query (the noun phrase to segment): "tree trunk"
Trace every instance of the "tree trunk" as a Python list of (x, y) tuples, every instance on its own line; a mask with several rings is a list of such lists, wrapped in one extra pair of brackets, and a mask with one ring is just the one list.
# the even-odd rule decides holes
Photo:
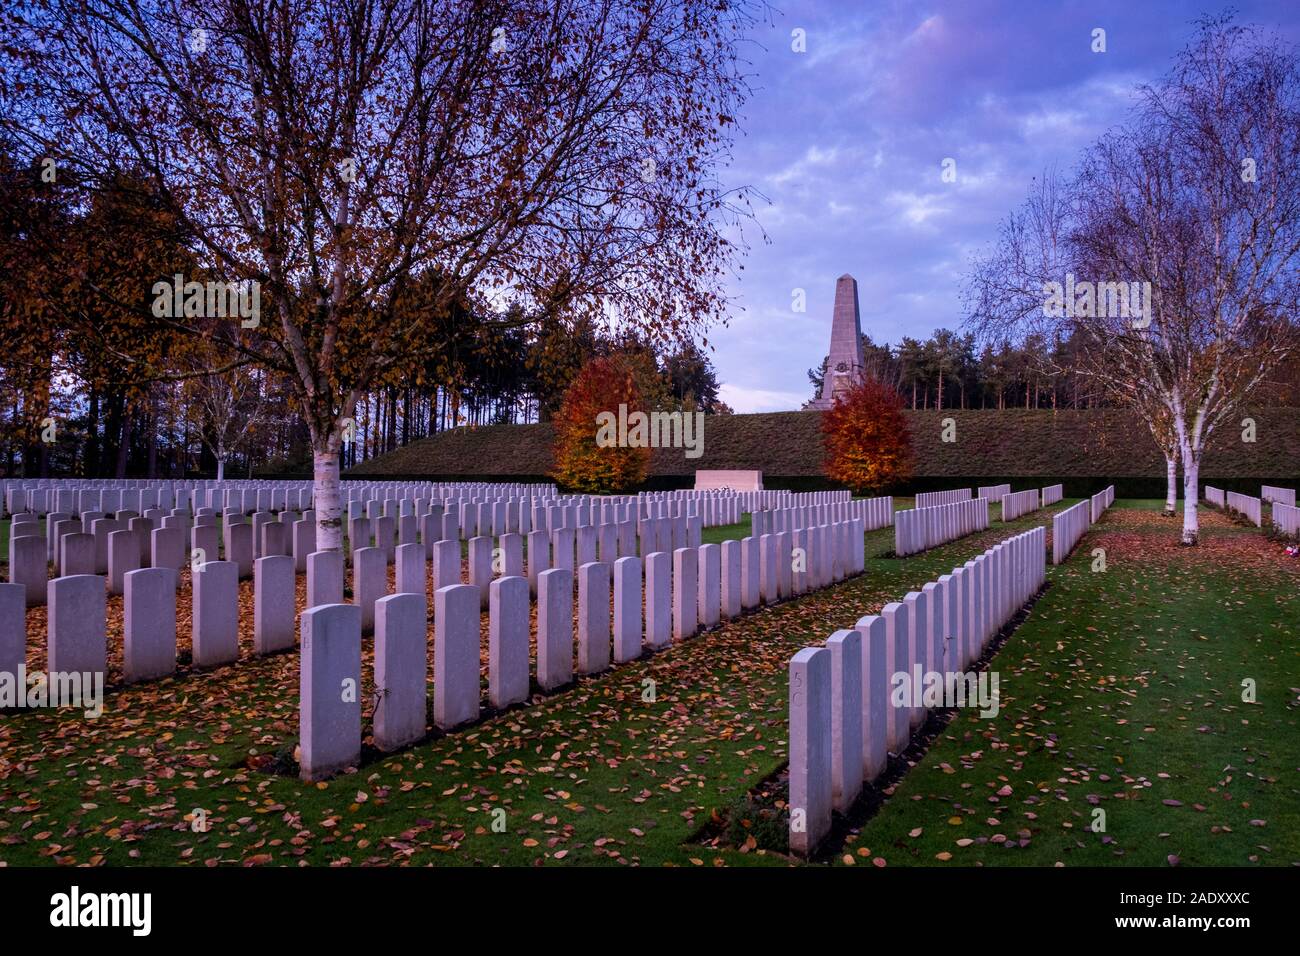
[(126, 475), (134, 415), (129, 408), (125, 408), (121, 420), (121, 429), (117, 452), (117, 459), (115, 473), (117, 479), (124, 479)]
[(1182, 443), (1182, 453), (1184, 469), (1184, 515), (1181, 544), (1194, 547), (1198, 542), (1199, 532), (1199, 524), (1197, 507), (1199, 498), (1199, 452), (1194, 452), (1189, 441), (1184, 439)]
[(1171, 517), (1175, 514), (1177, 498), (1177, 471), (1178, 457), (1176, 449), (1165, 450), (1167, 479), (1167, 490), (1164, 513)]
[(339, 468), (339, 451), (342, 437), (336, 424), (327, 430), (313, 428), (312, 440), (314, 468), (313, 503), (316, 513), (317, 530), (316, 547), (317, 551), (341, 551), (343, 544), (343, 522)]
[(217, 462), (216, 481), (220, 482), (224, 481), (225, 457), (225, 453), (218, 453)]
[(88, 477), (99, 477), (99, 390), (91, 387), (86, 413), (86, 461), (82, 468), (82, 475)]
[(150, 395), (150, 409), (147, 415), (148, 426), (147, 441), (147, 463), (146, 476), (149, 480), (157, 478), (157, 455), (158, 417), (156, 396)]

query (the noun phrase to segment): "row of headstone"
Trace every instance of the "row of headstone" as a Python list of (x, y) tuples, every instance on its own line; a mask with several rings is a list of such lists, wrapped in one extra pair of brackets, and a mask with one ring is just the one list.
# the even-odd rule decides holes
[[(36, 512), (21, 512), (12, 519), (9, 552), (9, 581), (26, 585), (30, 604), (45, 604), (47, 583), (52, 565), (55, 577), (89, 574), (107, 575), (112, 594), (123, 594), (125, 574), (141, 568), (158, 567), (179, 571), (190, 560), (191, 550), (186, 547), (191, 518), (185, 511), (152, 509), (143, 516), (121, 509), (111, 517), (94, 511), (75, 515), (53, 511), (46, 516), (44, 532)], [(200, 516), (199, 521), (215, 522), (216, 517)]]
[[(177, 664), (177, 570), (169, 567), (142, 567), (122, 573), (124, 678), (127, 683), (163, 678), (176, 672)], [(51, 579), (45, 586), (49, 608), (47, 616), (47, 656), (50, 672), (92, 672), (106, 676), (107, 648), (106, 597), (113, 589), (103, 575), (76, 573)], [(197, 568), (192, 577), (191, 628), (193, 665), (200, 668), (218, 667), (238, 660), (239, 576), (237, 565), (229, 561), (210, 561)], [(296, 599), (293, 559), (285, 555), (271, 555), (256, 560), (254, 578), (254, 651), (261, 656), (293, 648)], [(26, 635), (25, 615), (12, 620), (0, 612), (0, 642), (19, 661), (25, 659)], [(15, 662), (0, 659), (0, 673)], [(338, 596), (343, 597), (340, 570)], [(330, 553), (341, 564), (341, 554)], [(22, 589), (17, 583), (2, 587)]]
[(1296, 503), (1296, 490), (1263, 484), (1260, 497), (1265, 501), (1275, 504), (1281, 504), (1294, 507)]
[(892, 496), (819, 504), (805, 504), (751, 511), (751, 533), (756, 536), (765, 533), (794, 530), (815, 525), (855, 519), (862, 520), (866, 531), (875, 530), (892, 525), (894, 512)]
[(1261, 498), (1234, 492), (1226, 492), (1226, 506), (1227, 510), (1240, 514), (1257, 527), (1262, 527), (1262, 502)]
[[(967, 672), (1001, 630), (1045, 583), (1045, 529), (1041, 526), (1010, 538), (873, 615), (861, 618), (853, 628), (834, 632), (823, 647), (804, 648), (789, 663), (789, 842), (792, 853), (812, 857), (831, 829), (834, 812), (846, 813), (858, 799), (864, 784), (873, 782), (885, 771), (890, 753), (900, 755), (927, 718), (927, 699), (916, 699), (932, 674), (939, 675), (936, 685), (952, 692), (932, 706), (956, 706), (957, 687), (970, 688), (976, 676)], [(898, 693), (909, 686), (912, 694)]]
[(981, 498), (998, 499), (1011, 492), (1011, 488), (1010, 484), (1000, 484), (992, 486), (981, 486), (977, 488), (977, 497)]
[(1300, 535), (1300, 507), (1279, 503), (1273, 503), (1271, 519), (1274, 526), (1280, 533), (1290, 536)]
[[(746, 610), (827, 585), (864, 569), (865, 557), (861, 519), (836, 524), (649, 554), (644, 562), (636, 556), (583, 563), (577, 568), (551, 567), (537, 574), (536, 655), (531, 677), (544, 692), (568, 686), (576, 674), (593, 675), (692, 636)], [(434, 725), (445, 732), (480, 719), (481, 598), (485, 583), (488, 595), (488, 700), (498, 710), (525, 702), (530, 694), (530, 586), (524, 575), (508, 575), (478, 584), (445, 583), (434, 591)], [(361, 713), (357, 695), (344, 692), (360, 686), (365, 606), (334, 601), (310, 608), (301, 617), (300, 732), (302, 777), (316, 781), (359, 763), (361, 743)], [(374, 605), (376, 711), (374, 737), (380, 750), (394, 750), (425, 736), (427, 669), (425, 598), (422, 590), (376, 598)], [(575, 578), (577, 587), (576, 627), (574, 609)]]
[(1014, 520), (1036, 510), (1040, 507), (1040, 498), (1038, 489), (1031, 489), (1024, 491), (1005, 494), (1001, 497), (1001, 520), (1005, 522)]
[(1059, 565), (1068, 558), (1086, 531), (1114, 501), (1114, 485), (1091, 497), (1053, 515), (1052, 550), (1052, 565)]
[(1053, 515), (1053, 565), (1059, 565), (1069, 556), (1091, 524), (1091, 501), (1082, 501)]
[(895, 555), (901, 558), (922, 552), (989, 527), (989, 498), (975, 498), (944, 505), (898, 511), (894, 515), (895, 539)]
[(1042, 489), (1042, 506), (1046, 507), (1059, 502), (1063, 499), (1063, 484), (1056, 484), (1051, 486), (1047, 486)]
[[(116, 479), (12, 479), (0, 481), (0, 499), (7, 514), (16, 514), (30, 511), (42, 516), (51, 512), (76, 513), (95, 511), (111, 514), (123, 509), (143, 513), (155, 507), (170, 508), (232, 510), (247, 514), (257, 511), (309, 510), (312, 506), (313, 483), (309, 481), (263, 480), (233, 481)], [(349, 481), (342, 483), (341, 495), (344, 506), (353, 500), (394, 498), (443, 500), (472, 497), (479, 501), (506, 498), (554, 499), (557, 493), (554, 485), (514, 483), (445, 483)]]
[(1113, 504), (1115, 494), (1113, 485), (1101, 491), (1091, 497), (1091, 521), (1094, 523), (1100, 519), (1105, 510)]
[(1225, 493), (1223, 490), (1206, 484), (1204, 493), (1206, 501), (1221, 508), (1226, 507)]
[[(669, 553), (650, 554), (644, 564), (648, 647), (663, 646), (669, 634), (680, 640), (745, 610), (837, 581), (865, 567), (861, 522), (846, 523), (719, 545), (687, 546)], [(629, 602), (634, 570), (638, 629), (642, 592), (642, 559), (619, 555), (614, 545), (603, 543), (598, 564), (597, 543), (578, 542), (576, 555), (569, 529), (561, 529), (553, 555), (543, 532), (532, 537), (528, 577), (524, 577), (522, 542), (517, 535), (503, 536), (503, 577), (516, 577), (537, 589), (539, 612), (557, 598), (560, 579), (578, 585), (581, 614), (584, 568), (613, 568), (614, 581)], [(148, 568), (123, 572), (127, 682), (173, 674), (176, 664), (176, 569)], [(216, 667), (238, 659), (239, 569), (237, 562), (211, 560), (198, 566), (192, 576), (193, 661), (196, 667)], [(296, 593), (294, 560), (288, 555), (269, 555), (254, 561), (254, 650), (260, 655), (292, 648)], [(89, 592), (105, 590), (105, 577), (80, 573), (48, 582), (49, 598), (62, 595), (64, 604), (97, 608), (61, 616), (51, 612), (48, 639), (51, 651), (72, 642), (97, 647), (94, 659), (106, 658), (105, 596), (93, 603)], [(387, 592), (388, 565), (382, 548), (366, 547), (353, 554), (352, 591), (363, 633), (378, 632), (380, 606)], [(317, 552), (307, 556), (307, 607), (343, 603), (345, 573), (344, 556), (338, 552)], [(396, 548), (396, 591), (425, 597), (429, 566), (424, 545), (411, 543)], [(472, 539), (468, 574), (474, 594), (490, 597), (495, 557), (490, 537)], [(435, 591), (462, 584), (460, 550), (456, 541), (442, 541), (435, 550), (432, 579)], [(20, 616), (9, 642), (25, 645), (25, 627)], [(551, 595), (544, 593), (542, 580), (550, 569), (564, 572), (565, 577), (550, 576)]]
[(949, 490), (917, 493), (915, 497), (915, 508), (921, 508), (954, 503), (971, 499), (972, 493), (970, 488), (962, 488)]

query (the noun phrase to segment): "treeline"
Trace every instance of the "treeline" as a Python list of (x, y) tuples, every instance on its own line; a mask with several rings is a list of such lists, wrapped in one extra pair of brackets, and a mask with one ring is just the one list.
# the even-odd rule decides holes
[[(905, 335), (898, 346), (875, 343), (868, 334), (861, 337), (866, 375), (896, 388), (907, 407), (918, 410), (945, 409), (1065, 408), (1080, 409), (1116, 406), (1097, 381), (1084, 372), (1089, 363), (1081, 360), (1081, 351), (1092, 347), (1079, 332), (1059, 341), (1049, 341), (1045, 336), (1029, 335), (1021, 342), (980, 343), (976, 336), (940, 329), (923, 341)], [(1300, 404), (1300, 356), (1293, 356), (1262, 388), (1256, 403), (1264, 406), (1293, 407)], [(819, 396), (828, 358), (807, 373), (815, 396)]]
[[(0, 477), (166, 477), (311, 473), (310, 436), (286, 384), (276, 373), (226, 358), (257, 332), (254, 318), (184, 318), (202, 334), (184, 334), (155, 320), (155, 283), (206, 278), (182, 223), (165, 218), (144, 180), (124, 174), (110, 192), (87, 193), (40, 168), (23, 167), (0, 155), (0, 351)], [(715, 413), (729, 411), (719, 400), (716, 375), (706, 352), (693, 342), (668, 349), (582, 321), (461, 300), (440, 317), (438, 342), (418, 368), (366, 393), (357, 404), (342, 463), (346, 467), (449, 428), (549, 420), (581, 367), (595, 356), (623, 353), (633, 360), (642, 394), (656, 408), (696, 408)]]

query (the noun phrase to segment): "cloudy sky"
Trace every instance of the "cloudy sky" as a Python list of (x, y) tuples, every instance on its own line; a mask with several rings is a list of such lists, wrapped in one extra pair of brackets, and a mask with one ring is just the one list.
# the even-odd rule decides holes
[[(971, 256), (992, 242), (999, 220), (1024, 198), (1030, 178), (1052, 164), (1068, 171), (1088, 144), (1126, 117), (1135, 85), (1162, 75), (1191, 35), (1194, 17), (1229, 6), (1212, 0), (1095, 0), (1088, 2), (953, 0), (786, 0), (746, 49), (754, 87), (726, 181), (758, 190), (753, 207), (765, 237), (751, 224), (744, 233), (751, 249), (732, 291), (736, 299), (729, 326), (709, 334), (724, 400), (741, 412), (795, 409), (813, 395), (805, 373), (826, 355), (835, 278), (847, 271), (858, 280), (863, 332), (896, 345), (903, 335), (926, 338), (937, 328), (961, 327), (960, 287)], [(1239, 21), (1267, 26), (1289, 42), (1300, 43), (1300, 5), (1293, 0), (1234, 0)], [(1091, 52), (1096, 28), (1105, 29), (1105, 53)], [(943, 182), (942, 163), (955, 160), (956, 182)], [(791, 307), (797, 288), (806, 292), (806, 312)], [(795, 30), (802, 31), (805, 52), (793, 50)]]

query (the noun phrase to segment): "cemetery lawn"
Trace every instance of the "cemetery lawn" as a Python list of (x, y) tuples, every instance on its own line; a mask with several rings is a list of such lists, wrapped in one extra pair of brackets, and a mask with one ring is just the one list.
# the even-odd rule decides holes
[[(1066, 502), (904, 561), (881, 557), (892, 548), (892, 528), (868, 534), (867, 574), (805, 597), (763, 610), (550, 697), (385, 758), (370, 752), (359, 771), (314, 786), (270, 770), (290, 755), (297, 738), (297, 654), (251, 658), (251, 610), (242, 626), (243, 659), (235, 666), (110, 692), (102, 717), (35, 711), (0, 715), (0, 863), (113, 865), (498, 864), (787, 865), (784, 854), (723, 839), (716, 822), (752, 789), (778, 789), (786, 754), (786, 667), (789, 657), (1018, 531), (1041, 524)], [(1049, 588), (995, 658), (1002, 707), (995, 719), (959, 712), (873, 815), (827, 856), (835, 865), (1169, 865), (1294, 865), (1300, 862), (1300, 800), (1294, 778), (1300, 759), (1300, 565), (1257, 532), (1204, 509), (1201, 549), (1178, 548), (1178, 521), (1159, 516), (1160, 502), (1116, 502), (1063, 567), (1049, 570)], [(706, 531), (706, 541), (742, 536), (748, 526)], [(1241, 702), (1245, 679), (1255, 680), (1257, 704)], [(187, 817), (204, 810), (208, 832), (194, 832)], [(1090, 831), (1094, 809), (1105, 810), (1105, 832)], [(1095, 548), (1106, 549), (1106, 570), (1093, 571)]]

